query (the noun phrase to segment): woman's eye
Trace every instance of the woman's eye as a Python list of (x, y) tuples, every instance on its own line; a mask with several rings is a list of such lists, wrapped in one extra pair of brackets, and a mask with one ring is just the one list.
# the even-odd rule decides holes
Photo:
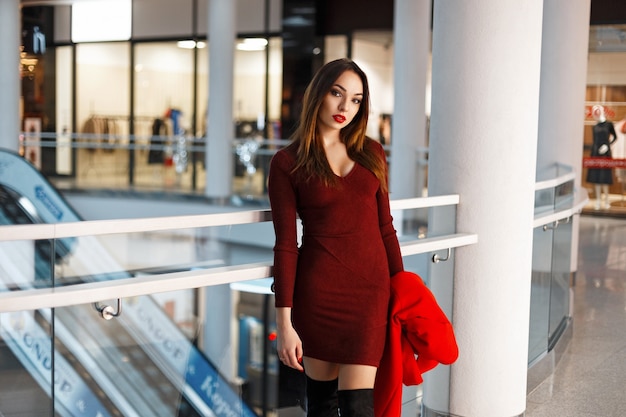
[(361, 104), (361, 99), (353, 99), (353, 101), (352, 99), (353, 103), (357, 104)]
[(337, 90), (331, 90), (330, 94), (336, 97), (341, 97), (341, 93)]

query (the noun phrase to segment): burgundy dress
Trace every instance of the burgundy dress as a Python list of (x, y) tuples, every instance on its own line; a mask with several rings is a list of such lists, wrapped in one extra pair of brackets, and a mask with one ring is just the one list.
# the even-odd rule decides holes
[[(325, 186), (318, 178), (300, 182), (291, 172), (295, 162), (295, 150), (291, 146), (276, 153), (270, 165), (268, 189), (276, 237), (274, 264), (276, 307), (292, 307), (292, 321), (302, 341), (305, 356), (332, 362), (378, 366), (384, 348), (390, 289), (390, 276), (403, 269), (402, 258), (389, 207), (388, 193), (381, 191), (379, 181), (372, 172), (357, 163), (345, 177), (339, 177), (339, 187)], [(297, 247), (296, 217), (297, 213), (302, 221), (304, 231), (301, 246)], [(369, 138), (365, 146), (385, 157), (382, 146)]]

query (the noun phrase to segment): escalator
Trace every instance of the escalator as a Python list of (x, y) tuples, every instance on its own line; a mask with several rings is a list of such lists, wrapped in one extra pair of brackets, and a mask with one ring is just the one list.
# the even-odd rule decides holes
[[(195, 416), (256, 417), (255, 413), (241, 398), (236, 387), (232, 387), (205, 355), (195, 347), (151, 296), (135, 297), (124, 304), (124, 313), (114, 320), (102, 320), (92, 305), (81, 305), (63, 308), (0, 314), (0, 365), (19, 362), (30, 374), (31, 382), (52, 399), (54, 415), (71, 417), (76, 416), (164, 416), (191, 417)], [(0, 242), (0, 292), (74, 284), (77, 278), (66, 281), (55, 277), (55, 270), (78, 264), (80, 283), (131, 277), (131, 273), (123, 271), (94, 236), (41, 241)], [(80, 221), (80, 217), (36, 169), (17, 154), (0, 149), (0, 225), (71, 222)], [(3, 408), (8, 406), (6, 393), (11, 391), (9, 386), (0, 388), (0, 415), (8, 414)], [(0, 367), (0, 375), (7, 374)]]

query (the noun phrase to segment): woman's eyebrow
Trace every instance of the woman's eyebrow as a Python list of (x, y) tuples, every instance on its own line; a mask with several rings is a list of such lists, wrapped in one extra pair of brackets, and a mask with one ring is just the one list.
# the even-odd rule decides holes
[[(344, 87), (339, 84), (334, 84), (334, 87), (336, 87), (340, 89), (344, 92), (348, 92), (347, 91)], [(353, 95), (359, 95), (363, 96), (363, 93), (356, 93)]]

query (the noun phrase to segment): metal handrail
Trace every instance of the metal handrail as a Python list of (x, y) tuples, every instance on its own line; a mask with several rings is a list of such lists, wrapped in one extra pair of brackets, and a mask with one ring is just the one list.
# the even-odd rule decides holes
[[(85, 236), (93, 236), (126, 233), (149, 232), (193, 228), (223, 226), (271, 221), (271, 210), (264, 209), (199, 215), (173, 216), (131, 219), (101, 220), (28, 225), (14, 225), (0, 226), (0, 241), (54, 239)], [(399, 210), (411, 208), (423, 208), (459, 204), (459, 195), (441, 196), (394, 200), (390, 202), (391, 210)]]
[[(0, 313), (6, 312), (70, 306), (143, 295), (182, 290), (273, 277), (273, 268), (271, 262), (259, 263), (166, 273), (95, 282), (82, 283), (61, 287), (31, 289), (0, 293)], [(190, 228), (264, 222), (271, 221), (271, 210), (266, 210), (245, 211), (202, 215), (115, 220), (73, 222), (53, 224), (0, 226), (0, 241), (66, 238), (70, 237), (108, 235), (114, 233), (146, 232)], [(477, 235), (473, 234), (458, 233), (450, 235), (427, 238), (401, 242), (402, 255), (407, 256), (449, 249), (473, 244), (477, 242)], [(459, 199), (458, 195), (396, 200), (390, 202), (392, 210), (411, 208), (424, 208), (458, 204)]]
[[(0, 314), (7, 312), (62, 307), (98, 302), (104, 300), (120, 299), (130, 297), (218, 285), (273, 277), (273, 264), (269, 261), (259, 263), (220, 267), (203, 270), (193, 270), (104, 281), (77, 284), (61, 287), (32, 289), (0, 293)], [(401, 242), (401, 255), (406, 256), (465, 246), (477, 243), (477, 234), (461, 234), (449, 235), (406, 242)]]
[(533, 228), (540, 227), (568, 218), (576, 214), (581, 213), (588, 200), (587, 190), (581, 189), (579, 192), (575, 193), (575, 201), (571, 206), (564, 209), (535, 216), (533, 223)]

